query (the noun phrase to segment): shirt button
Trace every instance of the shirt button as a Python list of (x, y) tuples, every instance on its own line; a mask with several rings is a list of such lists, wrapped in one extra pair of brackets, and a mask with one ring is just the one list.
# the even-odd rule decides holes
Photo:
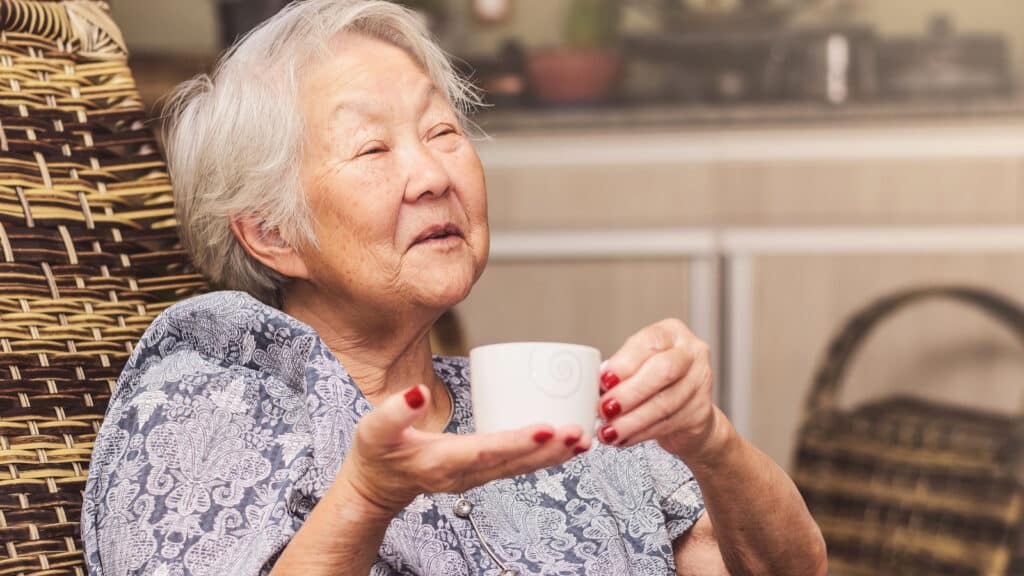
[[(472, 502), (464, 498), (460, 498), (455, 504), (453, 510), (454, 514), (459, 517), (465, 519), (470, 517), (474, 506)], [(501, 576), (518, 576), (516, 575), (507, 575), (503, 572)]]

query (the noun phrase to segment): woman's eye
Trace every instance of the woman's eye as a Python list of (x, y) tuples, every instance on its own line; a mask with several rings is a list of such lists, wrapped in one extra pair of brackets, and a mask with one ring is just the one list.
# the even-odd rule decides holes
[(386, 152), (386, 148), (382, 146), (373, 146), (359, 153), (358, 156), (367, 156), (374, 155)]
[(452, 127), (444, 127), (444, 128), (437, 130), (432, 138), (436, 138), (457, 133)]

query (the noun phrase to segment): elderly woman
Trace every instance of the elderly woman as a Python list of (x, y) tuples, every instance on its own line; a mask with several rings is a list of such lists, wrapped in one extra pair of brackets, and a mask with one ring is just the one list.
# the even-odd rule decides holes
[(168, 149), (183, 239), (197, 266), (224, 290), (191, 299), (168, 309), (150, 326), (124, 370), (95, 445), (83, 512), (83, 536), (90, 573), (98, 575), (357, 574), (637, 574), (824, 574), (824, 541), (792, 483), (776, 465), (741, 438), (712, 401), (708, 348), (675, 319), (641, 329), (607, 360), (601, 377), (603, 425), (594, 437), (577, 427), (539, 424), (506, 433), (473, 434), (466, 360), (431, 356), (428, 333), (438, 316), (467, 297), (488, 258), (487, 203), (482, 167), (465, 127), (474, 95), (413, 15), (385, 1), (313, 0), (293, 4), (243, 40), (224, 58), (214, 76), (188, 82), (174, 102)]

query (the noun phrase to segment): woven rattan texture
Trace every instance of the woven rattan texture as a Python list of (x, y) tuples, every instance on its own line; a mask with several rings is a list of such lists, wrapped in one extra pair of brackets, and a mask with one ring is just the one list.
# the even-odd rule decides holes
[(830, 572), (838, 576), (995, 576), (1021, 573), (1011, 564), (1018, 553), (1016, 546), (1024, 513), (1024, 492), (1018, 474), (1022, 441), (1021, 418), (977, 412), (911, 398), (887, 398), (849, 411), (839, 410), (837, 399), (844, 372), (866, 338), (880, 322), (898, 310), (922, 300), (941, 297), (966, 303), (985, 311), (1024, 341), (1024, 313), (1011, 301), (985, 291), (956, 287), (912, 290), (883, 299), (853, 317), (830, 346), (828, 356), (817, 376), (799, 442), (795, 479), (828, 543)]
[(202, 279), (189, 272), (177, 243), (170, 183), (127, 64), (123, 41), (104, 3), (82, 0), (63, 2), (0, 0), (0, 439), (0, 576), (31, 574), (85, 574), (80, 542), (79, 518), (90, 453), (118, 375), (135, 342), (155, 316), (172, 303), (203, 288)]

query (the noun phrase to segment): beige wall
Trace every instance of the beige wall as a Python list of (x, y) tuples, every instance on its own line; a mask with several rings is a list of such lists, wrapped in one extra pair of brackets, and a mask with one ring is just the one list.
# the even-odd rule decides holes
[(216, 18), (216, 5), (214, 0), (112, 0), (111, 7), (115, 19), (121, 27), (130, 48), (138, 52), (170, 52), (188, 54), (209, 54), (219, 50), (218, 26)]
[[(790, 468), (808, 392), (830, 342), (851, 315), (881, 297), (903, 289), (937, 284), (967, 285), (986, 288), (1020, 302), (1024, 293), (1024, 258), (1018, 255), (841, 255), (772, 255), (756, 259), (751, 405), (756, 407), (752, 414), (750, 437), (758, 446), (783, 466)], [(986, 411), (1019, 414), (1024, 398), (1024, 363), (1018, 342), (1008, 329), (970, 306), (946, 301), (936, 301), (906, 308), (879, 326), (851, 361), (842, 383), (840, 401), (844, 409), (894, 394), (909, 395)]]
[(627, 337), (644, 326), (668, 317), (688, 318), (689, 264), (685, 259), (665, 259), (649, 260), (608, 258), (588, 261), (492, 261), (470, 296), (458, 309), (470, 347), (488, 344), (521, 340), (571, 342), (597, 347), (606, 358), (617, 351)]

